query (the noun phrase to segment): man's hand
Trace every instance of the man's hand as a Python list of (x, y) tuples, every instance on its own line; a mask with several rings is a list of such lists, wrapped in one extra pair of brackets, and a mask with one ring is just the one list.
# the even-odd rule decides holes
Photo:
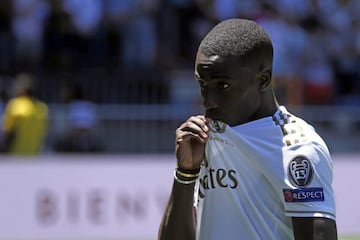
[(209, 130), (207, 126), (208, 120), (204, 116), (200, 115), (198, 116), (192, 116), (179, 127), (176, 131), (176, 148), (175, 148), (178, 164), (181, 168), (188, 169), (199, 169), (201, 164), (202, 159), (204, 155), (205, 148), (205, 144), (208, 138), (208, 132)]
[[(191, 240), (195, 239), (195, 220), (193, 204), (194, 190), (194, 185), (186, 184), (182, 184), (174, 180), (172, 191), (159, 229), (158, 240), (165, 240), (173, 239), (184, 240)], [(199, 169), (204, 155), (205, 148), (205, 144), (208, 138), (208, 129), (207, 124), (208, 120), (203, 116), (193, 116), (183, 123), (176, 130), (176, 156), (179, 167), (189, 170)]]

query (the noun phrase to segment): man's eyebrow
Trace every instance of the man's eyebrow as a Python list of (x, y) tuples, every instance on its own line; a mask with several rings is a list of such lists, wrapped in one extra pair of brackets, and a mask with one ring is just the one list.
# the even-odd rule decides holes
[[(209, 75), (211, 79), (230, 79), (232, 78), (228, 75), (224, 73), (215, 72), (207, 74)], [(199, 81), (202, 80), (202, 79), (201, 75), (197, 72), (194, 73), (194, 78)]]

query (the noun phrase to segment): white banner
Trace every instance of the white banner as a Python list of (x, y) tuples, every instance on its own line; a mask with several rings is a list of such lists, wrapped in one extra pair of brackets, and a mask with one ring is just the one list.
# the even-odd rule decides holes
[(337, 226), (340, 236), (360, 236), (360, 203), (359, 205), (360, 195), (359, 179), (360, 169), (360, 154), (356, 155), (333, 155), (334, 173), (334, 179), (333, 184), (335, 195)]
[[(36, 159), (8, 159), (1, 156), (0, 167), (0, 240), (23, 239), (51, 240), (56, 239), (156, 239), (159, 224), (170, 190), (172, 182), (172, 172), (175, 165), (174, 155), (121, 155), (63, 156), (51, 155)], [(357, 188), (357, 177), (360, 170), (360, 157), (355, 155), (351, 156), (337, 155), (334, 159), (334, 186), (336, 194), (337, 214), (337, 222), (340, 235), (360, 235), (360, 206), (357, 202), (360, 197), (360, 192)]]
[(171, 156), (101, 156), (91, 157), (57, 157), (49, 156), (49, 160), (37, 161), (28, 159), (13, 161), (0, 161), (0, 239), (4, 240), (17, 239), (102, 239), (107, 238), (126, 239), (135, 237), (139, 238), (156, 239), (157, 231), (166, 201), (167, 201), (172, 181), (172, 170), (176, 164)]

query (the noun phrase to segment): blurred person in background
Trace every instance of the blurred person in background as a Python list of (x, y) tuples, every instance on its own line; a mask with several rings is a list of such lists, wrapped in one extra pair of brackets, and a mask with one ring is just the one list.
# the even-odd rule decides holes
[(84, 90), (81, 86), (78, 85), (69, 90), (70, 98), (68, 104), (67, 126), (67, 130), (61, 135), (56, 139), (54, 147), (56, 152), (98, 152), (102, 150), (100, 142), (96, 134), (96, 128), (98, 125), (98, 121), (96, 109), (96, 105), (93, 101), (86, 97)]
[(103, 15), (103, 0), (63, 0), (62, 8), (63, 8), (65, 12), (69, 14), (73, 31), (72, 38), (71, 40), (73, 49), (72, 57), (76, 67), (95, 67), (102, 62), (104, 58), (103, 54), (104, 50), (104, 45), (101, 26)]
[(334, 83), (333, 90), (335, 103), (350, 106), (360, 106), (360, 87), (359, 83), (360, 75), (360, 63), (359, 59), (360, 53), (360, 15), (358, 14), (360, 10), (360, 1), (318, 1), (318, 11), (321, 12), (322, 16), (319, 20), (323, 26), (322, 28), (326, 29), (326, 33), (321, 33), (321, 40), (326, 39), (325, 43), (327, 44), (327, 56), (330, 61), (334, 76)]
[(63, 70), (75, 65), (73, 54), (77, 54), (76, 53), (73, 41), (75, 29), (72, 23), (71, 15), (65, 11), (61, 2), (57, 0), (52, 0), (48, 2), (49, 4), (49, 11), (44, 28), (44, 52), (42, 64), (43, 67), (49, 69), (57, 69)]
[(122, 67), (128, 68), (132, 68), (135, 66), (145, 69), (153, 67), (156, 62), (158, 47), (156, 16), (159, 4), (159, 0), (124, 0), (120, 1), (114, 0), (108, 0), (104, 2), (107, 19), (112, 22), (116, 22), (119, 33), (120, 46), (119, 61)]
[(45, 22), (49, 13), (49, 7), (47, 1), (43, 0), (15, 0), (12, 2), (13, 6), (12, 29), (15, 39), (15, 50), (16, 62), (19, 68), (27, 68), (32, 69), (38, 67), (41, 61), (43, 54), (43, 37)]
[(13, 155), (37, 155), (42, 152), (45, 140), (47, 136), (48, 124), (48, 108), (46, 104), (35, 97), (34, 93), (35, 87), (33, 78), (27, 74), (18, 74), (16, 77), (13, 87), (13, 98), (10, 99), (6, 106), (2, 117), (2, 121), (4, 134), (4, 141), (2, 147), (3, 151)]
[(334, 86), (335, 79), (334, 72), (331, 66), (326, 44), (323, 39), (327, 36), (327, 32), (324, 27), (321, 27), (319, 20), (315, 16), (311, 16), (304, 25), (304, 26), (308, 33), (304, 50), (302, 69), (304, 78), (305, 90), (305, 103), (311, 105), (325, 105), (333, 102)]
[(279, 10), (275, 8), (272, 4), (262, 4), (262, 14), (258, 19), (258, 21), (267, 32), (272, 40), (274, 48), (274, 52), (273, 77), (278, 99), (290, 105), (303, 105), (304, 86), (304, 82), (302, 78), (302, 66), (300, 61), (305, 50), (306, 36), (307, 36), (305, 32), (297, 23), (297, 16), (291, 15), (288, 12), (285, 16), (279, 14)]

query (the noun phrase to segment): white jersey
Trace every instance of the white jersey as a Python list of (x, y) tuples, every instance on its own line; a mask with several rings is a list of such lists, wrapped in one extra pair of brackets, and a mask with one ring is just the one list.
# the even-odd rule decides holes
[(220, 122), (211, 122), (210, 127), (209, 139), (206, 145), (205, 156), (201, 169), (200, 176), (195, 188), (195, 206), (197, 210), (196, 240), (237, 239), (294, 239), (291, 217), (322, 217), (335, 219), (335, 208), (332, 185), (332, 161), (328, 150), (324, 142), (309, 124), (287, 112), (284, 107), (280, 107), (273, 117), (267, 117), (237, 126), (232, 127)]

